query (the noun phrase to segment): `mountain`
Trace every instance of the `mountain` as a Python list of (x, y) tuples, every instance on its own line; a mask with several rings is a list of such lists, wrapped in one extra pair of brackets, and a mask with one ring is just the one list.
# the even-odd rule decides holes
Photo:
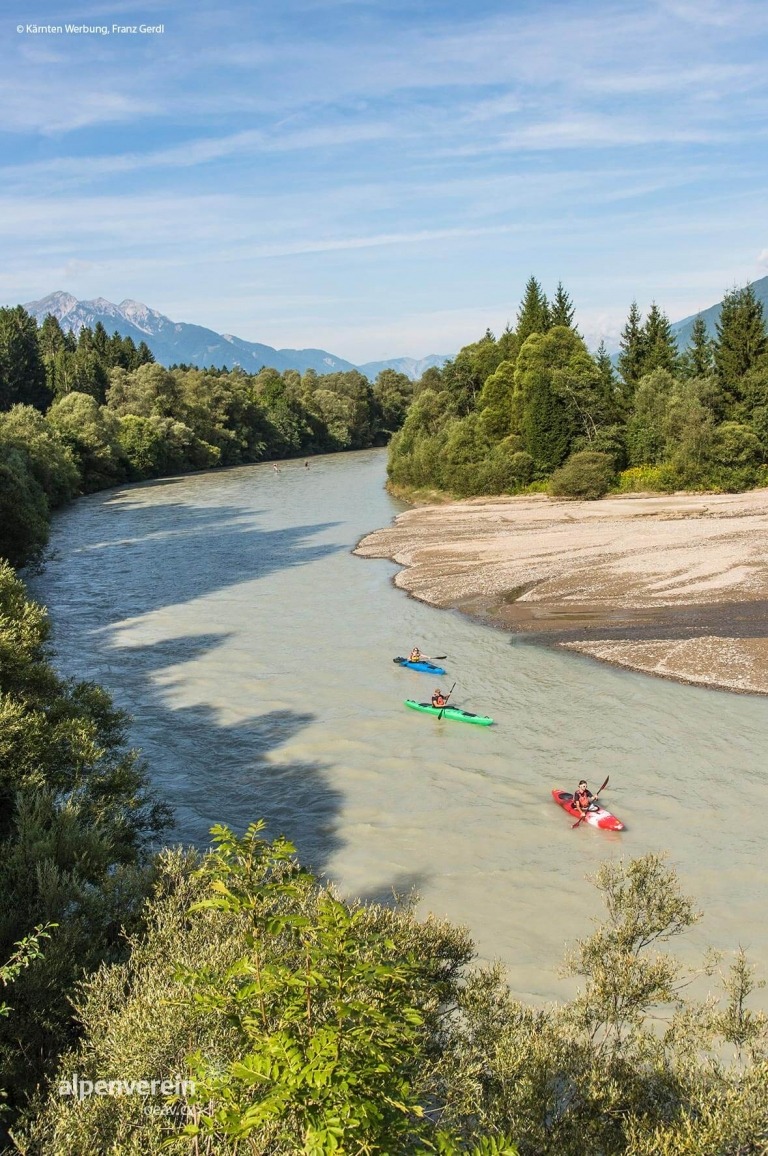
[[(722, 307), (722, 301), (702, 311), (671, 325), (672, 334), (676, 337), (678, 346), (683, 351), (690, 342), (691, 334), (694, 322), (699, 316), (705, 321), (710, 336), (714, 338), (716, 334), (715, 326), (719, 319)], [(768, 317), (768, 276), (751, 283), (756, 299), (762, 302), (766, 317)]]
[(141, 303), (127, 299), (117, 305), (102, 298), (82, 301), (64, 292), (55, 292), (40, 300), (27, 303), (24, 307), (40, 323), (48, 313), (55, 316), (63, 327), (77, 334), (84, 327), (94, 327), (99, 320), (110, 334), (116, 331), (123, 337), (130, 336), (137, 345), (144, 340), (160, 365), (187, 364), (202, 367), (242, 367), (246, 372), (253, 373), (266, 366), (279, 370), (294, 369), (302, 372), (312, 368), (320, 374), (346, 371), (357, 368), (372, 380), (381, 369), (394, 368), (415, 380), (429, 366), (443, 364), (448, 358), (432, 355), (420, 361), (410, 358), (401, 358), (358, 366), (321, 349), (275, 349), (267, 345), (247, 341), (229, 334), (221, 334), (201, 326), (175, 321)]
[(435, 355), (430, 355), (420, 360), (406, 357), (386, 361), (378, 361), (370, 362), (357, 366), (360, 372), (373, 381), (383, 369), (392, 369), (407, 376), (412, 380), (418, 380), (428, 368), (436, 367), (440, 368), (449, 359), (445, 356)]

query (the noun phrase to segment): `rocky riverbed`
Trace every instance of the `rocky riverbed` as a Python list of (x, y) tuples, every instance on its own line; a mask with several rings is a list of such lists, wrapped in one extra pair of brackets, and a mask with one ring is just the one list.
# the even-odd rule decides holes
[(742, 692), (768, 694), (768, 489), (738, 494), (627, 495), (594, 502), (554, 501), (543, 495), (470, 500), (415, 508), (399, 515), (392, 526), (365, 536), (355, 552), (368, 557), (389, 557), (404, 567), (395, 578), (396, 585), (432, 605), (459, 609), (488, 623), (615, 664), (669, 678)]

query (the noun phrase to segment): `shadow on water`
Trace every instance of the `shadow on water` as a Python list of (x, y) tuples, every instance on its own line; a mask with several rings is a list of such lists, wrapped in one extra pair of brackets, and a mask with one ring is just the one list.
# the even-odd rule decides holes
[[(297, 845), (302, 861), (320, 873), (338, 848), (337, 828), (342, 798), (329, 782), (328, 765), (316, 760), (282, 763), (271, 756), (316, 718), (315, 714), (278, 708), (258, 714), (259, 678), (240, 687), (253, 697), (254, 715), (229, 723), (221, 721), (221, 711), (207, 704), (175, 705), (167, 691), (177, 678), (172, 669), (195, 661), (226, 643), (231, 633), (209, 619), (207, 631), (143, 644), (117, 638), (127, 621), (308, 563), (348, 548), (348, 544), (311, 543), (309, 539), (340, 524), (332, 521), (266, 530), (256, 525), (260, 512), (231, 506), (203, 506), (172, 502), (150, 505), (122, 496), (77, 510), (75, 524), (62, 527), (68, 550), (56, 553), (44, 576), (45, 598), (55, 605), (55, 645), (69, 672), (101, 682), (135, 719), (135, 737), (142, 749), (156, 791), (175, 808), (177, 826), (170, 839), (207, 846), (212, 823), (221, 822), (241, 833), (249, 823), (264, 817), (269, 838), (283, 833)], [(254, 591), (253, 620), (258, 625), (258, 591)]]
[[(178, 605), (222, 589), (270, 575), (276, 571), (306, 564), (347, 548), (347, 544), (311, 543), (307, 540), (340, 524), (334, 521), (263, 530), (256, 523), (260, 512), (231, 506), (207, 507), (165, 502), (155, 506), (114, 499), (100, 507), (109, 517), (107, 536), (102, 516), (79, 521), (80, 541), (72, 560), (81, 594), (91, 606), (91, 618), (104, 626), (170, 605)], [(78, 596), (78, 589), (67, 591), (67, 597)], [(59, 555), (52, 566), (54, 583)]]

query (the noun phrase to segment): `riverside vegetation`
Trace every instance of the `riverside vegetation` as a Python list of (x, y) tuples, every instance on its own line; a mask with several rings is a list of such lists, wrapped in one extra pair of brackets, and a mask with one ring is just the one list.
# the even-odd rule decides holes
[[(98, 685), (61, 679), (52, 668), (47, 614), (29, 598), (11, 564), (0, 563), (0, 975), (0, 1147), (32, 1156), (186, 1153), (322, 1154), (518, 1153), (522, 1156), (757, 1156), (768, 1152), (768, 1023), (747, 1001), (759, 980), (742, 950), (729, 963), (704, 959), (699, 980), (720, 993), (696, 1002), (687, 986), (691, 978), (665, 946), (699, 918), (661, 854), (604, 866), (593, 880), (605, 901), (605, 920), (572, 949), (564, 970), (579, 979), (579, 994), (563, 1005), (533, 1008), (512, 997), (502, 969), (472, 967), (473, 946), (463, 930), (433, 919), (418, 921), (410, 905), (385, 906), (344, 901), (302, 867), (286, 839), (266, 840), (257, 822), (241, 836), (219, 827), (207, 853), (161, 846), (171, 831), (171, 811), (152, 791), (146, 765), (126, 744), (126, 718)], [(49, 508), (75, 494), (141, 471), (126, 431), (144, 428), (150, 446), (176, 445), (163, 422), (180, 423), (209, 447), (247, 453), (234, 436), (236, 401), (280, 429), (276, 414), (311, 413), (296, 396), (305, 379), (161, 369), (150, 362), (111, 366), (104, 398), (78, 390), (56, 394), (54, 370), (21, 310), (2, 313), (2, 553), (19, 564), (44, 543)], [(181, 1091), (116, 1096), (95, 1092), (96, 1081), (172, 1081), (179, 1075)], [(59, 368), (72, 370), (79, 353), (68, 341)], [(65, 1094), (75, 1078), (93, 1086), (90, 1095)], [(163, 415), (151, 407), (171, 395), (179, 408)], [(305, 418), (313, 436), (341, 438)], [(162, 468), (150, 454), (146, 477)], [(259, 454), (290, 444), (265, 442)]]
[(768, 483), (768, 338), (762, 304), (749, 286), (725, 295), (715, 338), (711, 340), (701, 317), (694, 323), (690, 346), (680, 353), (666, 315), (654, 303), (644, 320), (633, 303), (622, 335), (617, 374), (603, 343), (593, 357), (574, 326), (574, 306), (560, 284), (551, 303), (534, 277), (530, 277), (514, 330), (509, 326), (497, 340), (489, 330), (480, 341), (465, 347), (443, 369), (429, 369), (418, 384), (403, 427), (391, 440), (388, 471), (391, 487), (403, 492), (439, 490), (458, 497), (546, 490), (553, 496), (597, 498), (610, 491), (702, 489), (739, 491)]
[(412, 396), (412, 381), (393, 370), (382, 370), (373, 386), (357, 371), (322, 375), (264, 368), (257, 374), (182, 366), (168, 369), (156, 364), (149, 349), (115, 333), (110, 337), (101, 323), (81, 330), (77, 339), (49, 315), (40, 325), (20, 307), (0, 309), (0, 555), (18, 566), (31, 561), (47, 543), (49, 513), (76, 495), (120, 484), (195, 470), (384, 445), (401, 424)]

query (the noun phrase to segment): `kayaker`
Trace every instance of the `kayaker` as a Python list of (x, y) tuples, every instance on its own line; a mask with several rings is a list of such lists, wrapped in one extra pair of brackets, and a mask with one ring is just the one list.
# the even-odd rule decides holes
[(408, 661), (411, 662), (421, 662), (421, 654), (420, 650), (415, 646), (410, 653)]
[(444, 696), (440, 688), (436, 688), (432, 695), (431, 702), (433, 707), (438, 708), (442, 708), (446, 706), (448, 700), (446, 696)]
[(586, 780), (581, 780), (573, 797), (573, 806), (584, 815), (590, 808), (595, 798), (593, 794), (588, 788)]

